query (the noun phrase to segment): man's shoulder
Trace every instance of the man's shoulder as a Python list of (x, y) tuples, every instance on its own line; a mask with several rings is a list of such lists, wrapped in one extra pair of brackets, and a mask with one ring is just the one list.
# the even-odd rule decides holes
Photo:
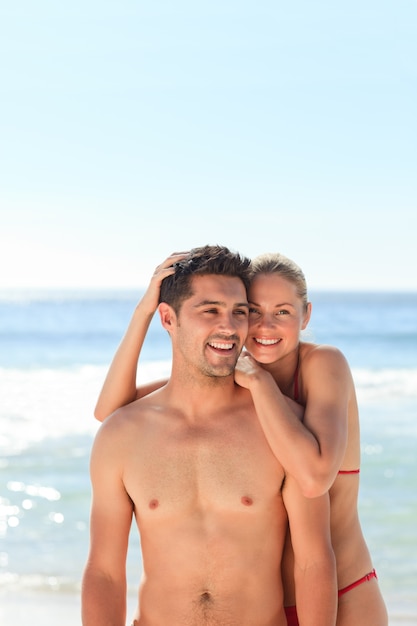
[(157, 405), (160, 409), (161, 403), (155, 398), (151, 401), (149, 396), (145, 396), (117, 409), (105, 419), (100, 428), (105, 431), (124, 430), (128, 430), (133, 427), (139, 427), (147, 422), (149, 417), (155, 410)]

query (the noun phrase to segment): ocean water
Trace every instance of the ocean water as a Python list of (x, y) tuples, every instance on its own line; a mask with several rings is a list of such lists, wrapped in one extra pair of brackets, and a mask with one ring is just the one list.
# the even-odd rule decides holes
[[(90, 449), (98, 424), (93, 417), (94, 405), (109, 364), (129, 320), (139, 294), (128, 292), (0, 292), (0, 586), (3, 591), (60, 592), (78, 593), (88, 549), (89, 534), (90, 486), (88, 470)], [(357, 387), (361, 418), (362, 460), (360, 514), (363, 527), (390, 613), (398, 619), (417, 625), (417, 294), (312, 293), (313, 316), (305, 338), (338, 346), (349, 360)], [(170, 346), (168, 338), (155, 318), (148, 335), (139, 372), (142, 382), (170, 374)], [(136, 533), (132, 532), (128, 567), (129, 589), (134, 594), (140, 577), (140, 550)]]

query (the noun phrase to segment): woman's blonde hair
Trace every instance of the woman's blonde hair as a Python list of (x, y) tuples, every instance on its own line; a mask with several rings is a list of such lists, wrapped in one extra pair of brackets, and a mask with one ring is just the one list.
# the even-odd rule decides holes
[(302, 301), (305, 308), (307, 308), (308, 300), (306, 279), (304, 274), (300, 267), (293, 261), (284, 255), (279, 253), (264, 253), (251, 260), (251, 271), (250, 275), (251, 281), (257, 276), (261, 274), (278, 274), (296, 286), (297, 294)]

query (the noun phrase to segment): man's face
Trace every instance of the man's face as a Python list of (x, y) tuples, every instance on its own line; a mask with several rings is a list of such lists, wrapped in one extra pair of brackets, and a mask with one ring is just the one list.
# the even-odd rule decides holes
[(193, 295), (183, 302), (172, 333), (173, 345), (174, 349), (185, 365), (209, 377), (225, 377), (232, 374), (246, 338), (248, 330), (248, 308), (246, 291), (243, 283), (239, 278), (215, 275), (193, 276), (192, 283)]

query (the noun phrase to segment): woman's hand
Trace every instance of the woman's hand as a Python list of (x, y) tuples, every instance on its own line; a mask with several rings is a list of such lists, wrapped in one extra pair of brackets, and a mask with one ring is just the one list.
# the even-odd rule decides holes
[(186, 252), (174, 252), (159, 265), (156, 268), (146, 291), (141, 300), (141, 308), (145, 308), (151, 315), (155, 312), (158, 306), (161, 284), (164, 279), (175, 272), (174, 264), (184, 259), (190, 253)]
[(254, 382), (267, 373), (247, 351), (243, 351), (239, 357), (235, 369), (235, 382), (240, 386), (250, 390), (252, 381)]

